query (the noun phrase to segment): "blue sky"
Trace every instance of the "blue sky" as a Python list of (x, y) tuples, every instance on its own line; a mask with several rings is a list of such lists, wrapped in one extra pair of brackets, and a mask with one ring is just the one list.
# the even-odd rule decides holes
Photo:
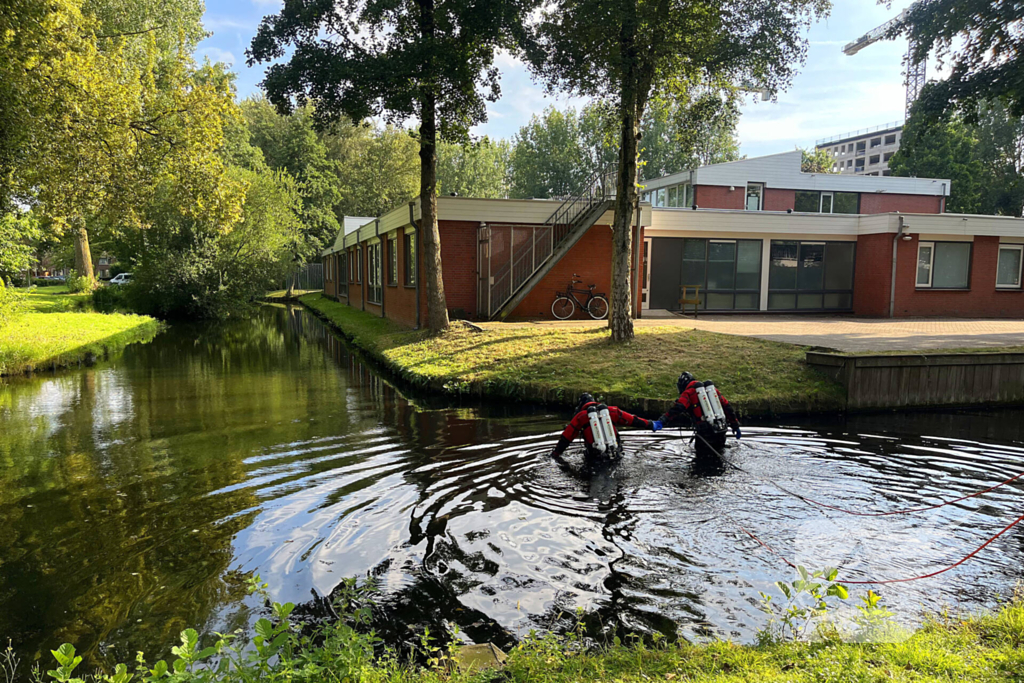
[[(890, 9), (871, 0), (835, 0), (831, 16), (811, 28), (807, 36), (810, 42), (807, 60), (789, 90), (779, 94), (777, 102), (749, 102), (744, 106), (738, 132), (742, 153), (753, 156), (791, 150), (796, 146), (812, 146), (817, 139), (903, 119), (904, 93), (902, 82), (902, 58), (907, 46), (904, 40), (876, 43), (853, 57), (842, 54), (841, 46), (897, 14), (913, 0), (895, 0)], [(196, 55), (231, 64), (238, 75), (237, 84), (241, 98), (257, 91), (263, 72), (262, 67), (248, 68), (245, 64), (245, 52), (262, 16), (278, 11), (280, 0), (207, 0), (205, 26), (214, 34), (200, 45)], [(489, 121), (477, 128), (476, 134), (510, 138), (533, 115), (552, 103), (558, 106), (583, 104), (583, 100), (546, 96), (542, 85), (533, 81), (522, 64), (506, 56), (498, 61), (502, 71), (502, 98), (489, 106)], [(934, 63), (929, 65), (929, 75), (935, 75)]]

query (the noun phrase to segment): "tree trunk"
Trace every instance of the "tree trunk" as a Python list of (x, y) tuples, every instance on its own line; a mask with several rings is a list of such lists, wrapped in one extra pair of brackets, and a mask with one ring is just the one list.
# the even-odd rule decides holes
[(95, 279), (88, 234), (85, 226), (78, 222), (78, 226), (74, 230), (75, 260), (75, 268), (76, 272), (79, 277), (87, 277), (91, 280)]
[[(433, 68), (429, 63), (424, 66), (425, 77), (421, 81), (420, 105), (421, 109), (420, 144), (421, 180), (420, 192), (421, 208), (421, 231), (424, 261), (423, 276), (426, 284), (428, 323), (430, 330), (436, 334), (450, 327), (443, 281), (439, 231), (437, 219), (436, 172), (437, 157), (436, 98)], [(434, 0), (419, 0), (421, 37), (425, 43), (432, 43), (435, 32)]]
[(294, 292), (296, 283), (297, 275), (297, 269), (291, 275), (285, 297), (289, 299), (293, 297)]

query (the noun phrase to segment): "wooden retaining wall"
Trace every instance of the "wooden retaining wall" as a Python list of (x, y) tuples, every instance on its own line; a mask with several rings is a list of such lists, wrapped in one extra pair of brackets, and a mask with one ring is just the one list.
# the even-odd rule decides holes
[(909, 407), (1024, 403), (1024, 353), (1013, 353), (870, 355), (853, 355), (807, 352), (808, 365), (838, 381), (847, 388), (847, 409), (867, 409)]

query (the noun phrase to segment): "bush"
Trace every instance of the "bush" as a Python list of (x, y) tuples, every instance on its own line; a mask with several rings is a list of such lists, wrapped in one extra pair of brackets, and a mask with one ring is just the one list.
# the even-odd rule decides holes
[(131, 312), (131, 307), (129, 301), (131, 285), (124, 285), (120, 286), (101, 286), (95, 289), (92, 293), (92, 302), (95, 310), (105, 313), (118, 312)]
[(84, 276), (78, 276), (75, 271), (70, 271), (66, 281), (67, 287), (69, 293), (82, 293), (91, 291), (95, 286), (95, 280)]
[(5, 285), (2, 278), (0, 278), (0, 325), (12, 320), (24, 310), (25, 306), (24, 295), (13, 288)]

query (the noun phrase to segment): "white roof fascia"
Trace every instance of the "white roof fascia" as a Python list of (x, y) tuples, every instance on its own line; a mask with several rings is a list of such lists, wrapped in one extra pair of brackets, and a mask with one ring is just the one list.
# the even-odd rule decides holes
[(802, 151), (788, 152), (701, 167), (692, 171), (685, 171), (646, 182), (644, 192), (688, 181), (695, 185), (744, 187), (748, 182), (762, 182), (770, 189), (926, 195), (931, 196), (949, 196), (952, 182), (948, 179), (914, 178), (887, 176), (865, 176), (823, 173), (805, 173), (801, 171)]

